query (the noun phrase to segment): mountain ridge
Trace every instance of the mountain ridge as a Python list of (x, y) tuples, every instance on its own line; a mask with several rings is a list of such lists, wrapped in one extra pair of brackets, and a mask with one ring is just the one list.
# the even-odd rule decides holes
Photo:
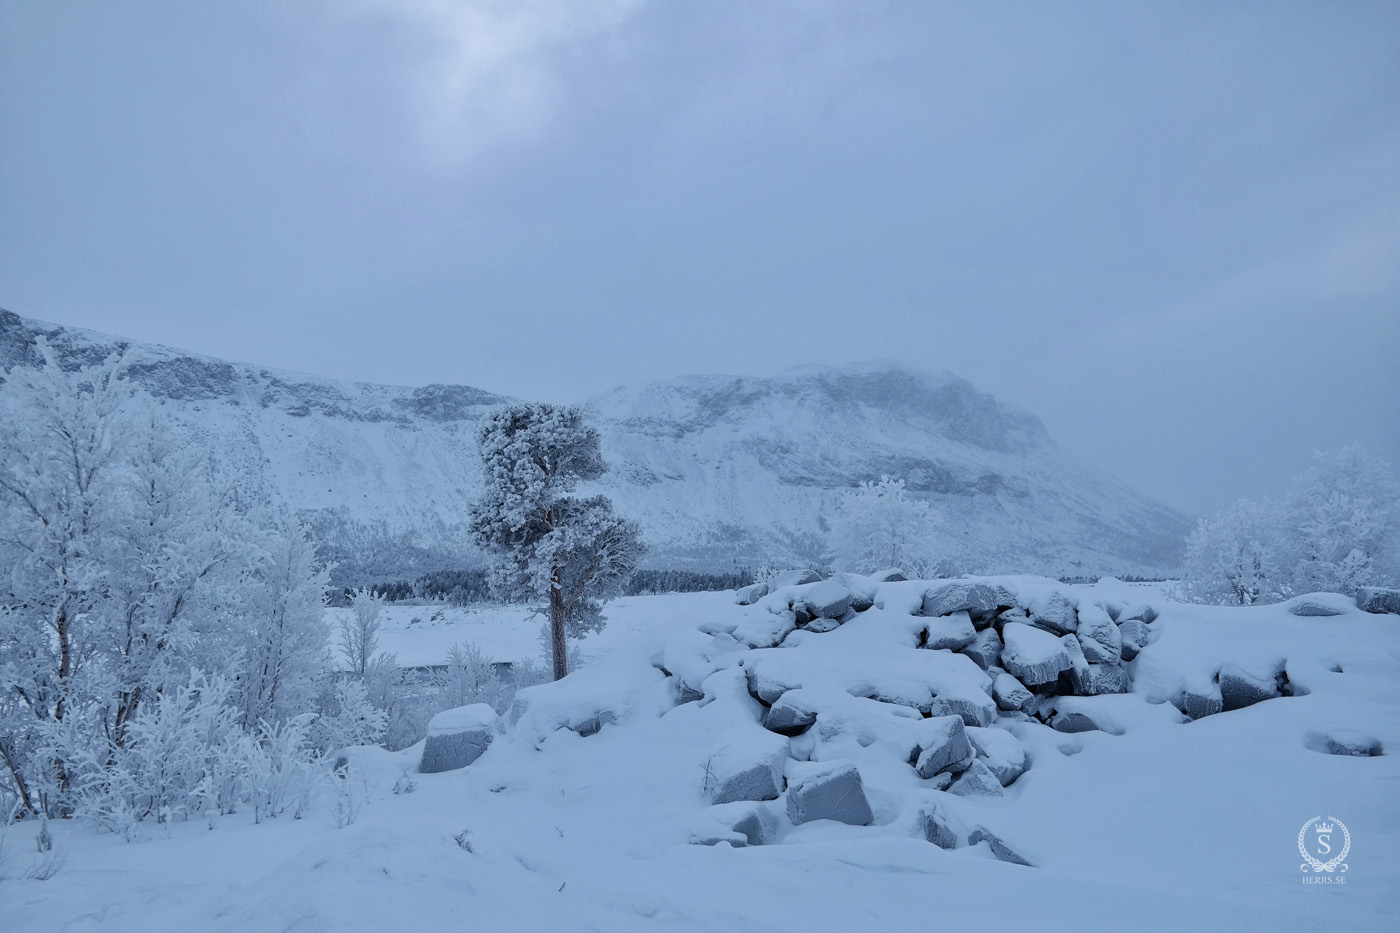
[[(808, 365), (761, 377), (695, 374), (613, 388), (582, 405), (600, 430), (611, 471), (592, 487), (615, 498), (619, 511), (638, 518), (653, 548), (647, 565), (712, 571), (772, 564), (821, 563), (825, 531), (849, 489), (887, 474), (904, 479), (910, 492), (933, 503), (943, 517), (944, 572), (1039, 572), (1054, 575), (1163, 575), (1175, 569), (1187, 519), (1060, 449), (1035, 415), (1005, 404), (957, 375), (876, 362), (830, 366)], [(474, 431), (487, 410), (516, 399), (467, 385), (388, 386), (326, 378), (222, 359), (24, 318), (0, 309), (0, 367), (37, 364), (36, 338), (44, 336), (65, 366), (92, 365), (114, 352), (126, 353), (126, 368), (191, 442), (203, 445), (218, 466), (304, 517), (343, 582), (404, 578), (427, 570), (476, 564), (484, 560), (465, 536), (465, 510), (482, 488)]]

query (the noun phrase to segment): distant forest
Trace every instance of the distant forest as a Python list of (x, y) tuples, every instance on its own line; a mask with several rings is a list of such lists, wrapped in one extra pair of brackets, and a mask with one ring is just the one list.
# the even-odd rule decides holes
[[(382, 582), (367, 587), (374, 594), (392, 602), (415, 600), (438, 602), (459, 606), (496, 601), (489, 587), (488, 576), (486, 569), (441, 570), (424, 573), (410, 581)], [(621, 588), (618, 595), (639, 595), (715, 591), (740, 588), (755, 582), (755, 573), (747, 567), (724, 573), (712, 573), (683, 570), (637, 570)], [(334, 594), (331, 605), (347, 606), (355, 588), (343, 587)]]

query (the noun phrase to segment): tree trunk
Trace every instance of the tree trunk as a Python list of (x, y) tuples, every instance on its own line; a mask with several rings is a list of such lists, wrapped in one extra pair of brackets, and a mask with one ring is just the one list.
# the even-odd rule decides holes
[(549, 592), (549, 601), (553, 666), (553, 675), (555, 680), (561, 679), (567, 675), (567, 646), (565, 634), (565, 624), (566, 606), (560, 589), (556, 586), (551, 586)]

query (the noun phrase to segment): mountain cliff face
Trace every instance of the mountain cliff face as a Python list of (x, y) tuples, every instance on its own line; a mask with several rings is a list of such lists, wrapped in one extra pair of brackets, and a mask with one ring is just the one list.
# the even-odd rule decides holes
[[(587, 403), (613, 470), (598, 484), (623, 513), (639, 519), (652, 546), (651, 566), (702, 569), (819, 562), (826, 527), (848, 489), (886, 474), (905, 479), (907, 488), (931, 501), (942, 514), (947, 571), (1154, 574), (1172, 570), (1187, 526), (1184, 517), (1096, 472), (1057, 447), (1034, 416), (1008, 407), (961, 379), (886, 366), (798, 369), (770, 379), (688, 375), (653, 384), (618, 388)], [(481, 562), (463, 533), (465, 510), (482, 488), (474, 434), (482, 414), (512, 399), (466, 386), (391, 387), (331, 380), (229, 362), (28, 320), (0, 310), (0, 367), (37, 363), (36, 337), (43, 335), (67, 366), (94, 364), (114, 352), (125, 352), (130, 371), (181, 433), (249, 487), (305, 517), (343, 581), (405, 577), (429, 569)]]

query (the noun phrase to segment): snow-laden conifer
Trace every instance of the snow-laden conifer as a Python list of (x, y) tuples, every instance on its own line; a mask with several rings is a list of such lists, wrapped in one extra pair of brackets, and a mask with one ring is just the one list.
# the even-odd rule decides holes
[(554, 675), (557, 680), (566, 675), (568, 622), (585, 631), (602, 623), (592, 600), (632, 572), (644, 550), (637, 524), (614, 514), (609, 500), (601, 496), (575, 498), (572, 494), (579, 482), (598, 478), (605, 470), (598, 431), (586, 424), (578, 408), (535, 403), (501, 409), (484, 419), (478, 433), (485, 481), (485, 495), (471, 510), (471, 532), (477, 544), (496, 557), (492, 570), (492, 585), (504, 599), (547, 598), (551, 632)]

